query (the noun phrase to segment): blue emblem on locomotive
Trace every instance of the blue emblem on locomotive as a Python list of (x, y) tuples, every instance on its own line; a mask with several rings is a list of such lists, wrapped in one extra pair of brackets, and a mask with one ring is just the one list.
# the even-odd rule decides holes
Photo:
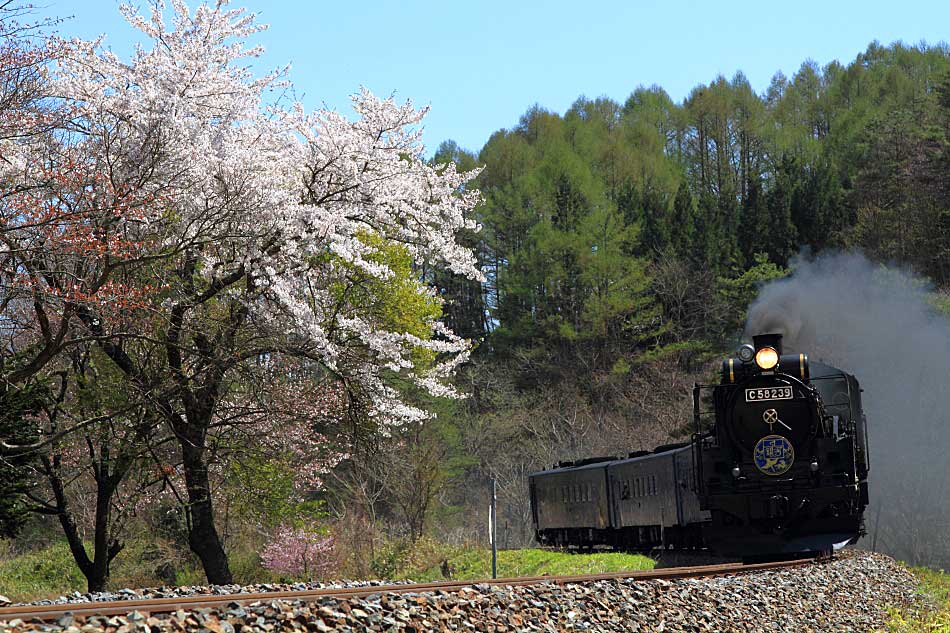
[(768, 475), (782, 475), (790, 469), (794, 461), (794, 449), (791, 443), (785, 438), (779, 435), (768, 435), (758, 441), (754, 449), (754, 462), (758, 470)]

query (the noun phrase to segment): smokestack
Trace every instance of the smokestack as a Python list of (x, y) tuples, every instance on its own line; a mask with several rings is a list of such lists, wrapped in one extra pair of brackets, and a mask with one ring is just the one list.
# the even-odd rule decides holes
[(778, 354), (780, 358), (783, 353), (782, 346), (782, 341), (783, 335), (780, 333), (773, 333), (769, 334), (761, 334), (752, 336), (754, 349), (757, 351), (764, 347), (772, 347)]

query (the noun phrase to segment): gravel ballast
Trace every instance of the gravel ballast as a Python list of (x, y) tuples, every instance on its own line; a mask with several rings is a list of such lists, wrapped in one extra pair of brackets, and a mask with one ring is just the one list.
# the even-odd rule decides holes
[[(872, 631), (882, 626), (886, 618), (885, 605), (905, 605), (914, 599), (916, 583), (911, 573), (886, 556), (862, 552), (809, 567), (747, 574), (741, 576), (675, 580), (614, 580), (562, 586), (551, 584), (519, 587), (475, 585), (456, 592), (387, 594), (342, 600), (325, 598), (317, 602), (279, 601), (242, 606), (233, 603), (224, 607), (150, 616), (134, 611), (117, 617), (64, 618), (54, 625), (18, 621), (0, 622), (0, 631), (25, 630), (67, 631), (73, 633), (204, 630), (219, 633), (258, 631), (521, 631)], [(301, 583), (286, 588), (309, 588)], [(194, 593), (219, 593), (210, 589)], [(245, 591), (261, 591), (261, 585)]]

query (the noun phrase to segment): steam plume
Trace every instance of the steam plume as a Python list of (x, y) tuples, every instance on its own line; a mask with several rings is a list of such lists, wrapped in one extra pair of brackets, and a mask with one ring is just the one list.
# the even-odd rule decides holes
[(935, 313), (929, 301), (928, 285), (918, 278), (898, 270), (876, 266), (859, 254), (834, 254), (812, 260), (798, 259), (790, 277), (767, 284), (749, 310), (746, 335), (781, 331), (787, 352), (806, 352), (812, 357), (855, 374), (862, 386), (865, 412), (868, 418), (871, 471), (869, 477), (871, 504), (866, 515), (868, 535), (861, 545), (912, 563), (950, 568), (950, 336), (950, 320)]

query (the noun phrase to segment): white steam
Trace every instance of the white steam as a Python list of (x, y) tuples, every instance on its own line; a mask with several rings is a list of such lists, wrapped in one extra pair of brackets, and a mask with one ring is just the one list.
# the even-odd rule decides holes
[(859, 254), (836, 254), (795, 261), (792, 276), (765, 285), (749, 310), (746, 335), (781, 331), (786, 352), (802, 352), (854, 374), (861, 384), (869, 431), (871, 471), (869, 477), (871, 503), (866, 514), (868, 534), (861, 544), (912, 563), (950, 568), (950, 320), (937, 314), (929, 301), (928, 285), (910, 274), (873, 264)]

